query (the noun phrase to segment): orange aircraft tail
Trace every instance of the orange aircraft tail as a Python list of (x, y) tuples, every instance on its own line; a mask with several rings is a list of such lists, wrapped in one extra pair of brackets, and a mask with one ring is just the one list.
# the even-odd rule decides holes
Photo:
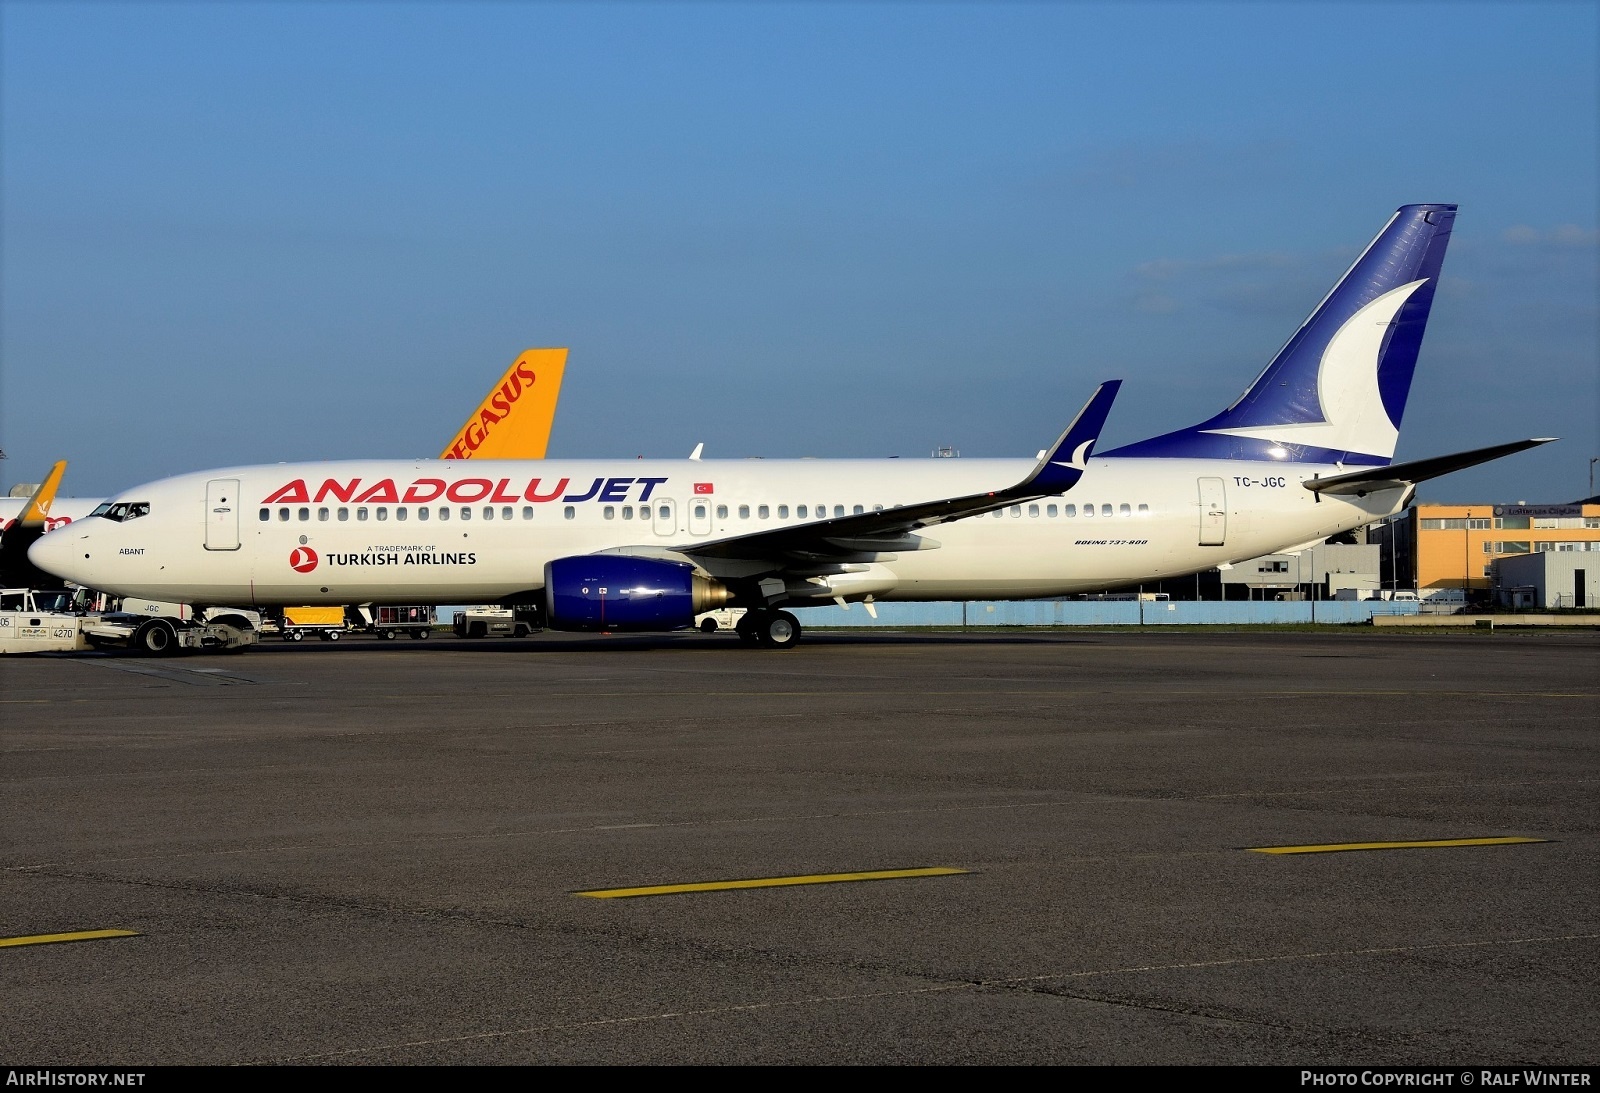
[(524, 350), (444, 449), (441, 459), (499, 458), (504, 459), (541, 459), (545, 457), (568, 352), (567, 348), (535, 348)]

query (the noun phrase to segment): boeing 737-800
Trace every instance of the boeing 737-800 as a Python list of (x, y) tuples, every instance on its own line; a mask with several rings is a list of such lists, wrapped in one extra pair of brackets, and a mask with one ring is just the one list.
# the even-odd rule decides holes
[(580, 631), (666, 631), (688, 628), (697, 613), (727, 605), (747, 607), (740, 633), (751, 644), (788, 648), (801, 634), (793, 609), (830, 602), (1032, 598), (1058, 596), (1183, 575), (1270, 552), (1300, 549), (1402, 510), (1420, 481), (1545, 442), (1527, 440), (1406, 464), (1390, 462), (1457, 206), (1431, 203), (1401, 207), (1240, 399), (1206, 422), (1101, 454), (1093, 452), (1118, 385), (1107, 381), (1040, 459), (713, 461), (352, 461), (236, 467), (175, 477), (125, 491), (85, 519), (43, 536), (29, 551), (34, 564), (69, 581), (128, 596), (204, 604), (500, 602), (537, 605), (547, 628)]

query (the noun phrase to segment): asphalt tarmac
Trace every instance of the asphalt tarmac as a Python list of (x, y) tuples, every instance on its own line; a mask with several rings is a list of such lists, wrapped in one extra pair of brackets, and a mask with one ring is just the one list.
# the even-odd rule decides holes
[(0, 1058), (10, 1065), (313, 1064), (936, 1064), (1594, 1065), (1599, 1001), (1600, 636), (1592, 632), (1395, 633), (1351, 630), (809, 635), (795, 651), (745, 650), (729, 635), (271, 643), (237, 656), (50, 655), (0, 660), (4, 853), (0, 876)]

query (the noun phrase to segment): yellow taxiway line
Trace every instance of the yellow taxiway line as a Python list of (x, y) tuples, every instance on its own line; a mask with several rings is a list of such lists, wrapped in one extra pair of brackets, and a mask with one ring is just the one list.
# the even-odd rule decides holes
[(1523, 837), (1491, 837), (1455, 839), (1384, 842), (1376, 842), (1245, 848), (1252, 852), (1271, 854), (1301, 854), (1369, 850), (1503, 845), (1548, 842), (1544, 839)]
[(969, 870), (947, 867), (922, 868), (761, 878), (596, 890), (573, 892), (577, 896), (602, 899), (610, 899), (727, 890), (924, 877), (964, 874)]
[(4, 938), (0, 938), (0, 947), (5, 947), (83, 941), (138, 936), (137, 931), (121, 930), (97, 930), (37, 935)]

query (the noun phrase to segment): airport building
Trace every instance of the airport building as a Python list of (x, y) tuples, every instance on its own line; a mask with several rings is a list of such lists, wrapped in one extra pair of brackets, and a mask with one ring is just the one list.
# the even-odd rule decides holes
[(1422, 503), (1369, 530), (1369, 540), (1379, 546), (1385, 588), (1415, 588), (1421, 595), (1455, 589), (1470, 602), (1532, 608), (1600, 608), (1596, 582), (1600, 577), (1600, 500), (1565, 504), (1530, 505), (1525, 503), (1455, 505)]
[(1323, 543), (1294, 554), (1274, 554), (1246, 560), (1219, 571), (1221, 599), (1271, 600), (1332, 599), (1344, 598), (1341, 593), (1353, 594), (1356, 599), (1370, 598), (1381, 589), (1380, 548), (1366, 543)]

